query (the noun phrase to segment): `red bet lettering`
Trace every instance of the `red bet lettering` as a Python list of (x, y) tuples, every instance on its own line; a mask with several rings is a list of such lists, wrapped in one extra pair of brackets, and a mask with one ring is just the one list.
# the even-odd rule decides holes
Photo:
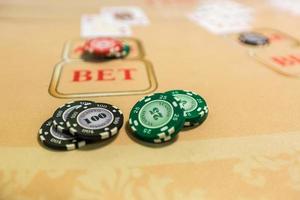
[(300, 64), (300, 57), (296, 55), (287, 55), (289, 56), (281, 57), (272, 57), (272, 60), (278, 64), (282, 66), (291, 66), (296, 64)]
[(114, 78), (112, 75), (113, 70), (111, 69), (99, 69), (98, 72), (98, 79), (96, 80), (101, 81), (108, 81), (115, 80), (115, 76)]
[(91, 72), (90, 70), (75, 70), (73, 76), (73, 81), (75, 82), (86, 81), (90, 81), (92, 79)]
[(298, 63), (300, 63), (300, 56), (298, 55), (290, 55), (290, 58), (294, 60)]
[(137, 69), (122, 68), (124, 69), (120, 69), (117, 71), (122, 71), (124, 76), (124, 80), (133, 80), (132, 73), (132, 72), (136, 70)]
[(284, 39), (284, 36), (276, 33), (275, 33), (271, 35), (270, 34), (269, 39), (271, 42)]

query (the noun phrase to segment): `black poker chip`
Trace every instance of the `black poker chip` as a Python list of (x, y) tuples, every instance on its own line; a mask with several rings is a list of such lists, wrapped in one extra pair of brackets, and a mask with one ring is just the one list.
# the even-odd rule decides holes
[(53, 126), (53, 120), (54, 119), (50, 118), (42, 125), (39, 131), (39, 138), (42, 143), (46, 146), (53, 149), (60, 150), (73, 150), (77, 148), (79, 148), (86, 145), (86, 142), (83, 140), (79, 140), (72, 136), (62, 133), (58, 132)]
[(75, 109), (85, 105), (95, 104), (95, 102), (91, 101), (74, 101), (65, 104), (58, 108), (53, 114), (53, 125), (56, 130), (61, 133), (65, 133), (68, 134), (69, 132), (69, 131), (66, 125), (66, 120), (71, 112)]
[(98, 104), (85, 105), (78, 108), (74, 110), (70, 113), (66, 123), (70, 133), (75, 136), (82, 139), (87, 140), (103, 140), (108, 139), (112, 137), (118, 133), (123, 124), (124, 119), (122, 111), (117, 107), (109, 104), (103, 103), (96, 103)]
[(241, 33), (239, 37), (239, 39), (242, 43), (255, 46), (260, 46), (269, 44), (269, 38), (259, 33), (251, 32), (244, 32), (246, 33)]

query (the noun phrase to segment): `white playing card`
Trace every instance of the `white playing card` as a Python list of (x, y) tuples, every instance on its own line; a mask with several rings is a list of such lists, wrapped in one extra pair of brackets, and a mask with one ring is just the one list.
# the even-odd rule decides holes
[(114, 22), (116, 22), (132, 26), (137, 26), (141, 25), (144, 26), (149, 24), (149, 19), (141, 8), (134, 6), (122, 6), (118, 7), (105, 7), (101, 9), (100, 14), (101, 16), (107, 20)]
[(111, 22), (104, 19), (99, 15), (82, 15), (81, 20), (81, 37), (100, 37), (107, 36), (116, 37), (131, 36), (132, 32), (130, 26), (121, 23), (115, 22)]
[(226, 1), (211, 1), (202, 3), (196, 10), (195, 12), (188, 14), (188, 18), (195, 22), (199, 25), (211, 32), (217, 34), (227, 34), (232, 33), (239, 32), (251, 29), (251, 24), (253, 16), (253, 12), (252, 9), (247, 7), (243, 5), (230, 0)]
[(300, 15), (300, 1), (298, 0), (270, 0), (269, 2), (274, 6), (278, 8), (279, 9), (289, 12), (292, 14), (296, 15)]

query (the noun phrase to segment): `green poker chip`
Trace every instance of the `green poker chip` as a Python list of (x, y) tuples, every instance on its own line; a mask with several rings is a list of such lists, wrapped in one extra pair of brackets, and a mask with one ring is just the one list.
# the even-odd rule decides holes
[(142, 99), (135, 104), (130, 113), (129, 124), (132, 130), (134, 136), (144, 141), (154, 143), (161, 143), (169, 141), (176, 137), (182, 128), (185, 120), (184, 113), (179, 104), (172, 96), (161, 93), (156, 93), (152, 95), (147, 96)]
[(181, 107), (184, 111), (184, 115), (185, 121), (184, 126), (188, 127), (189, 126), (193, 126), (198, 125), (204, 122), (208, 115), (208, 107), (205, 100), (199, 95), (191, 91), (181, 90), (172, 90), (165, 93), (165, 94), (173, 96), (179, 103)]

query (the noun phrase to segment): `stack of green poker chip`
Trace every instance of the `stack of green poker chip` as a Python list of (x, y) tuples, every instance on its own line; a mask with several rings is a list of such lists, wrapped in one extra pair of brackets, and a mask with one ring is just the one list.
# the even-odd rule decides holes
[(179, 102), (179, 103), (184, 112), (185, 121), (184, 126), (188, 127), (198, 125), (204, 122), (208, 115), (208, 107), (204, 99), (199, 95), (193, 92), (184, 90), (172, 90), (167, 92), (164, 94), (171, 95)]
[(175, 138), (182, 128), (184, 124), (185, 119), (183, 115), (184, 113), (179, 104), (172, 96), (162, 93), (157, 93), (145, 97), (136, 103), (132, 109), (130, 115), (129, 120), (129, 124), (133, 132), (133, 135), (142, 140), (147, 142), (156, 143), (161, 143), (169, 141)]

